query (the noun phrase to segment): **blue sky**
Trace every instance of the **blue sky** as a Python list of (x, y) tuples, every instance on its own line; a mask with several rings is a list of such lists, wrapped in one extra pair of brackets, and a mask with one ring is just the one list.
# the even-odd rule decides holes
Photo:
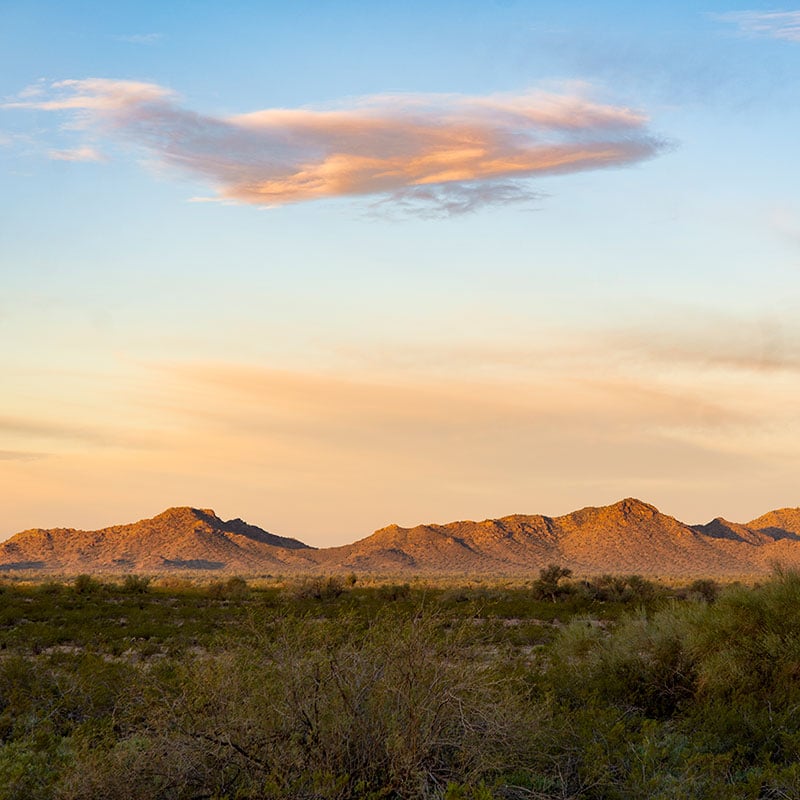
[(90, 527), (152, 515), (168, 505), (191, 503), (321, 545), (352, 540), (384, 524), (541, 512), (554, 514), (635, 494), (690, 522), (721, 514), (743, 521), (775, 506), (797, 505), (795, 479), (800, 459), (798, 308), (800, 297), (800, 211), (796, 132), (800, 126), (800, 10), (755, 3), (434, 3), (25, 3), (0, 4), (0, 168), (5, 189), (0, 204), (0, 370), (0, 485), (6, 486), (0, 538), (32, 525)]

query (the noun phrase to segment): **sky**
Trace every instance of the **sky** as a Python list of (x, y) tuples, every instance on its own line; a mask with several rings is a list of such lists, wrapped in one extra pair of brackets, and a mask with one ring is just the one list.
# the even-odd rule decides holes
[(0, 540), (28, 527), (98, 527), (145, 518), (177, 504), (206, 508), (321, 547), (355, 541), (380, 527), (532, 513), (557, 514), (634, 495), (691, 524), (718, 516), (743, 522), (773, 508), (800, 505), (800, 158), (800, 6), (744, 2), (392, 2), (0, 2)]

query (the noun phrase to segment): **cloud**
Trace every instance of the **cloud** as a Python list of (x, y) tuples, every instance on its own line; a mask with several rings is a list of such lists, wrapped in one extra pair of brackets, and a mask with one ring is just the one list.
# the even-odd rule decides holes
[(735, 24), (742, 33), (754, 36), (760, 36), (800, 43), (800, 11), (761, 11), (748, 10), (713, 15), (714, 18), (723, 22)]
[(71, 110), (104, 113), (109, 115), (106, 119), (106, 123), (113, 123), (115, 112), (119, 124), (125, 123), (125, 112), (131, 115), (136, 108), (144, 113), (149, 106), (155, 108), (159, 103), (165, 106), (175, 96), (172, 91), (151, 83), (131, 81), (100, 79), (87, 79), (83, 80), (65, 80), (50, 84), (50, 99), (45, 99), (48, 93), (38, 84), (23, 90), (18, 96), (19, 100), (3, 104), (5, 108), (31, 108), (50, 111)]
[[(66, 423), (59, 420), (52, 420), (30, 417), (6, 416), (0, 415), (0, 437), (37, 443), (46, 442), (53, 444), (60, 442), (77, 444), (89, 447), (146, 449), (157, 444), (155, 434), (138, 432), (132, 429), (124, 429), (114, 424), (103, 427), (95, 424), (78, 424)], [(8, 453), (13, 451), (0, 451)]]
[[(391, 364), (281, 370), (265, 364), (199, 362), (155, 363), (117, 383), (112, 410), (104, 413), (83, 399), (85, 425), (73, 417), (81, 399), (67, 394), (52, 413), (69, 414), (71, 425), (43, 417), (0, 417), (0, 446), (10, 451), (42, 452), (50, 456), (28, 462), (0, 458), (0, 483), (13, 501), (3, 519), (8, 533), (33, 525), (92, 527), (81, 514), (107, 514), (109, 522), (144, 516), (169, 505), (198, 505), (261, 521), (271, 529), (317, 543), (350, 541), (392, 520), (409, 523), (577, 508), (635, 494), (670, 509), (692, 502), (691, 518), (701, 519), (724, 508), (734, 487), (737, 500), (756, 506), (744, 519), (786, 500), (796, 488), (800, 434), (797, 406), (800, 378), (789, 373), (736, 374), (707, 368), (705, 364), (676, 365), (658, 354), (620, 357), (597, 335), (567, 342), (567, 362), (559, 356), (560, 339), (532, 340), (530, 356), (518, 349), (526, 344), (515, 338), (508, 353), (462, 351), (464, 370), (398, 369)], [(498, 371), (478, 367), (499, 361)], [(152, 447), (136, 446), (146, 436)], [(447, 351), (436, 360), (450, 363)]]
[(523, 202), (530, 202), (544, 198), (544, 194), (528, 188), (518, 181), (487, 181), (482, 182), (437, 186), (425, 186), (409, 187), (395, 191), (383, 199), (376, 201), (372, 206), (372, 211), (379, 215), (386, 212), (391, 216), (396, 214), (429, 217), (444, 217), (476, 211), (487, 206), (505, 206)]
[(47, 79), (41, 78), (34, 83), (28, 86), (17, 94), (18, 98), (23, 99), (38, 97), (44, 94), (47, 88)]
[(89, 441), (94, 442), (104, 440), (97, 432), (87, 428), (76, 427), (37, 419), (0, 416), (0, 435), (7, 436), (15, 436), (46, 439), (63, 439)]
[(641, 357), (655, 365), (679, 367), (695, 370), (708, 380), (710, 371), (729, 372), (754, 383), (771, 376), (777, 379), (782, 372), (788, 379), (800, 376), (800, 332), (795, 325), (785, 323), (779, 316), (745, 319), (740, 316), (706, 313), (703, 317), (684, 309), (679, 327), (665, 320), (652, 319), (647, 323), (609, 334), (606, 341), (620, 356)]
[(27, 134), (0, 130), (0, 147), (9, 147), (27, 146), (32, 143), (33, 137)]
[(621, 443), (627, 440), (642, 442), (671, 437), (669, 432), (700, 423), (707, 431), (730, 433), (731, 426), (752, 425), (752, 418), (726, 399), (679, 386), (657, 385), (639, 376), (582, 374), (551, 372), (545, 379), (532, 375), (511, 380), (486, 381), (458, 378), (434, 379), (407, 376), (403, 379), (357, 374), (298, 373), (244, 365), (188, 364), (162, 367), (162, 385), (170, 385), (169, 402), (162, 410), (179, 416), (183, 424), (205, 432), (204, 446), (210, 441), (244, 442), (249, 449), (261, 440), (260, 452), (284, 459), (307, 458), (326, 451), (332, 459), (367, 458), (376, 464), (388, 454), (409, 464), (428, 457), (431, 449), (446, 451), (457, 460), (469, 452), (497, 464), (502, 457), (527, 459), (530, 453), (567, 441)]
[(46, 455), (38, 452), (16, 451), (0, 450), (0, 461), (26, 461), (37, 460), (46, 457)]
[(77, 148), (60, 150), (48, 150), (49, 159), (57, 160), (79, 162), (99, 162), (105, 160), (102, 154), (94, 148), (87, 146), (82, 146)]
[(572, 86), (560, 93), (540, 91), (482, 96), (401, 94), (359, 98), (336, 108), (269, 109), (227, 117), (199, 114), (184, 107), (172, 91), (155, 84), (94, 78), (53, 83), (45, 97), (21, 98), (5, 106), (74, 113), (73, 125), (123, 139), (149, 150), (162, 164), (215, 185), (218, 200), (272, 207), (329, 197), (378, 195), (403, 207), (427, 206), (442, 214), (463, 213), (487, 204), (505, 204), (538, 197), (521, 182), (534, 177), (630, 165), (654, 156), (664, 149), (664, 143), (647, 131), (647, 117), (634, 109), (594, 102), (586, 96), (585, 86)]
[(146, 45), (150, 46), (156, 44), (164, 38), (163, 33), (150, 32), (152, 33), (140, 34), (124, 35), (114, 36), (115, 40), (133, 44)]

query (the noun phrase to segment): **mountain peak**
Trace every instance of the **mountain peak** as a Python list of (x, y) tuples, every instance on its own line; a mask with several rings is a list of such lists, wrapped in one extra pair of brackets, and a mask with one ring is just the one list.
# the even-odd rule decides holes
[(628, 497), (613, 504), (607, 508), (619, 511), (623, 516), (644, 516), (648, 517), (662, 513), (654, 506), (644, 502), (636, 498)]
[(747, 527), (766, 533), (775, 538), (797, 538), (800, 534), (800, 508), (785, 507), (773, 510), (747, 523)]
[(152, 518), (154, 520), (177, 520), (186, 519), (219, 520), (213, 509), (202, 509), (189, 506), (175, 506), (166, 509)]
[(607, 506), (596, 507), (590, 506), (554, 519), (560, 523), (570, 526), (577, 525), (582, 527), (589, 525), (604, 528), (627, 528), (641, 524), (648, 524), (655, 520), (662, 518), (668, 519), (654, 506), (634, 498), (629, 497)]

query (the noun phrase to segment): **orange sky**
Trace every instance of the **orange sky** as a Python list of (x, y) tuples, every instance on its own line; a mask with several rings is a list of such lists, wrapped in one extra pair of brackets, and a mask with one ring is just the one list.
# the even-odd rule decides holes
[(197, 505), (319, 546), (353, 541), (380, 526), (526, 513), (558, 514), (635, 495), (690, 523), (720, 514), (739, 522), (800, 500), (800, 218), (797, 131), (800, 127), (800, 46), (797, 11), (733, 11), (726, 3), (532, 2), (202, 4), (202, 13), (167, 3), (105, 4), (102, 8), (40, 0), (4, 7), (0, 63), (0, 539), (32, 526), (94, 528), (151, 516), (172, 505)]

